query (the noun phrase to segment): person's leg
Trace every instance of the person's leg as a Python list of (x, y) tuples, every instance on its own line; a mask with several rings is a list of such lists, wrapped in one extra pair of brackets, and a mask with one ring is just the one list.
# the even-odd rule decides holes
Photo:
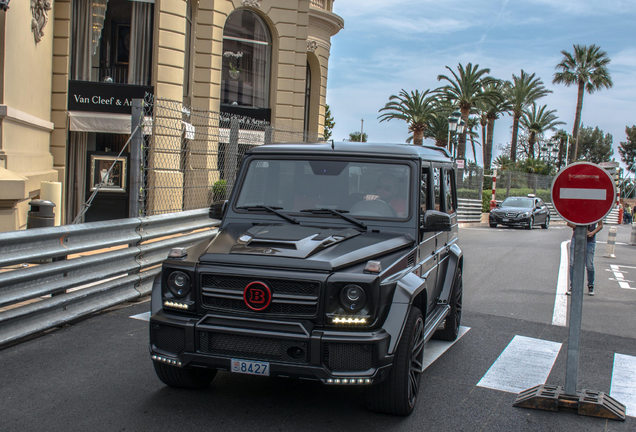
[(574, 263), (573, 264), (574, 246), (574, 238), (573, 236), (570, 242), (569, 255), (569, 282), (566, 294), (567, 295), (571, 294), (572, 286), (573, 271), (573, 267)]
[(595, 276), (594, 263), (594, 258), (596, 242), (587, 242), (586, 253), (586, 267), (587, 271), (588, 291), (588, 295), (594, 295), (594, 280)]

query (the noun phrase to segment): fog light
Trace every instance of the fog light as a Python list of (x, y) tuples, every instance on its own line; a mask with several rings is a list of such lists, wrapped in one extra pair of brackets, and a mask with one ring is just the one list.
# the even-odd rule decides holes
[(367, 385), (371, 384), (373, 380), (371, 378), (357, 377), (350, 378), (329, 378), (324, 381), (327, 384), (340, 385), (338, 384), (349, 385)]

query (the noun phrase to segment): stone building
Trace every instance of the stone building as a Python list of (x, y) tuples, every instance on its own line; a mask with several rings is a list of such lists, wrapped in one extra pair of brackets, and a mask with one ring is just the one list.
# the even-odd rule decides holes
[[(332, 0), (0, 0), (0, 182), (0, 232), (25, 228), (29, 201), (40, 196), (43, 182), (61, 182), (61, 197), (58, 208), (62, 223), (70, 223), (89, 193), (94, 180), (99, 179), (100, 165), (120, 152), (130, 133), (130, 102), (148, 92), (158, 98), (178, 101), (197, 110), (233, 113), (268, 121), (276, 128), (304, 132), (306, 136), (319, 136), (323, 128), (328, 64), (332, 36), (343, 28), (343, 20), (332, 12)], [(101, 204), (88, 220), (127, 217), (125, 165), (120, 167), (113, 190), (121, 193), (119, 198)]]

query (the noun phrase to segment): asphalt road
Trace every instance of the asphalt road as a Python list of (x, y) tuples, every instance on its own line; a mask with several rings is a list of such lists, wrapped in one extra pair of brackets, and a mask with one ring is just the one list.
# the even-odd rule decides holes
[[(568, 327), (552, 325), (562, 241), (568, 241), (570, 230), (553, 225), (549, 230), (531, 230), (465, 228), (459, 233), (466, 258), (463, 324), (471, 329), (424, 371), (418, 407), (408, 419), (370, 413), (363, 408), (362, 388), (330, 387), (302, 381), (239, 376), (220, 371), (209, 390), (197, 391), (174, 390), (164, 386), (155, 376), (148, 353), (147, 322), (129, 317), (148, 311), (148, 301), (118, 308), (0, 351), (0, 431), (178, 431), (207, 430), (230, 431), (425, 431), (636, 431), (636, 417), (629, 417), (623, 422), (581, 416), (568, 412), (546, 412), (512, 407), (517, 393), (484, 387), (482, 383), (507, 356), (515, 340), (536, 341), (560, 346), (546, 379), (547, 384), (564, 385)], [(585, 297), (578, 387), (606, 392), (618, 387), (613, 380), (615, 354), (636, 358), (635, 323), (636, 290), (620, 288), (615, 272), (605, 272), (605, 266), (622, 265), (624, 280), (636, 280), (636, 253), (636, 248), (621, 244), (624, 232), (620, 229), (615, 259), (603, 259), (605, 244), (597, 246), (597, 296)], [(511, 378), (523, 383), (524, 376)], [(598, 241), (607, 239), (604, 231)]]

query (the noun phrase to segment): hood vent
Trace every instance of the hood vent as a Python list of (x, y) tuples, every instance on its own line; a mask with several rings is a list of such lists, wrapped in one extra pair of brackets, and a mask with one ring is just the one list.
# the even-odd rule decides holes
[(407, 266), (410, 267), (414, 266), (415, 264), (415, 252), (412, 252), (407, 258)]

